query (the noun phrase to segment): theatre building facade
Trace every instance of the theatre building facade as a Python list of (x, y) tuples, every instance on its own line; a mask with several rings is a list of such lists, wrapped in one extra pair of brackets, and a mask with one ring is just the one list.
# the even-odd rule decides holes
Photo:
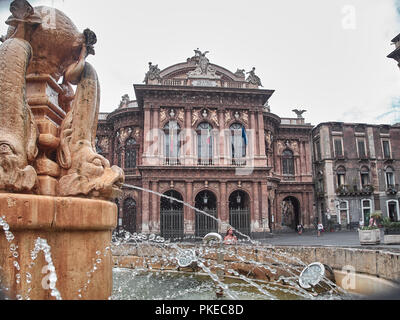
[[(112, 113), (100, 113), (96, 144), (98, 151), (113, 163), (123, 168), (126, 176), (126, 183), (149, 191), (134, 190), (126, 188), (116, 202), (119, 208), (118, 228), (133, 232), (158, 234), (166, 238), (201, 237), (210, 232), (225, 233), (228, 225), (251, 237), (263, 236), (271, 231), (294, 230), (300, 222), (305, 228), (311, 228), (314, 222), (314, 194), (312, 172), (312, 126), (305, 123), (303, 116), (304, 110), (294, 110), (296, 117), (283, 119), (271, 112), (268, 102), (274, 91), (262, 89), (261, 80), (256, 76), (254, 67), (249, 73), (239, 69), (234, 73), (220, 66), (210, 63), (206, 53), (195, 50), (195, 55), (186, 61), (161, 70), (151, 62), (143, 84), (134, 85), (136, 100), (131, 102), (128, 95), (124, 96), (119, 107)], [(188, 204), (188, 206), (168, 198), (161, 198), (159, 194), (172, 197)], [(223, 223), (218, 223), (209, 216), (217, 217)], [(193, 209), (204, 211), (207, 215)]]

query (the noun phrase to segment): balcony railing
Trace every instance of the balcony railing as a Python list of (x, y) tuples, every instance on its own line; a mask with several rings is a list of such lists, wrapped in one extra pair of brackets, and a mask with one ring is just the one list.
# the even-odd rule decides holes
[(395, 185), (388, 185), (386, 189), (386, 194), (389, 195), (396, 195), (398, 193), (399, 189), (399, 185), (397, 184)]
[(364, 185), (360, 190), (359, 187), (356, 185), (349, 186), (347, 185), (341, 185), (343, 186), (339, 186), (336, 190), (336, 194), (341, 196), (358, 195), (371, 195), (374, 191), (374, 187), (371, 185)]
[(165, 159), (164, 160), (164, 166), (180, 166), (181, 164), (179, 159), (171, 158), (167, 158)]
[(246, 166), (246, 163), (247, 165), (246, 159), (232, 159), (232, 163), (231, 161), (232, 166), (238, 167), (242, 167)]
[(198, 165), (201, 166), (213, 166), (214, 164), (214, 163), (213, 159), (198, 159)]

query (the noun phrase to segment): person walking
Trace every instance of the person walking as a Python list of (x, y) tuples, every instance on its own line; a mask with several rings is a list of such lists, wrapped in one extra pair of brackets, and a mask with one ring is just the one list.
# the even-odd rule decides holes
[(297, 227), (298, 234), (301, 235), (302, 235), (303, 231), (303, 229), (304, 229), (302, 224), (299, 224)]
[(321, 235), (321, 232), (324, 232), (324, 227), (322, 223), (320, 222), (319, 222), (317, 227), (318, 233), (318, 237), (322, 236)]

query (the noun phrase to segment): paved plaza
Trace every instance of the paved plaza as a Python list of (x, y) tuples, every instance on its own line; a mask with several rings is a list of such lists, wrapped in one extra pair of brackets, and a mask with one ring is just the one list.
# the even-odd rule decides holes
[[(273, 245), (292, 246), (324, 246), (347, 247), (369, 249), (374, 249), (390, 251), (400, 252), (400, 245), (384, 245), (382, 240), (381, 245), (365, 245), (361, 246), (359, 240), (358, 231), (352, 231), (330, 232), (325, 232), (318, 238), (316, 231), (309, 231), (300, 235), (296, 233), (281, 233), (275, 234), (270, 238), (261, 241), (261, 242)], [(383, 230), (381, 233), (381, 239), (383, 239)]]

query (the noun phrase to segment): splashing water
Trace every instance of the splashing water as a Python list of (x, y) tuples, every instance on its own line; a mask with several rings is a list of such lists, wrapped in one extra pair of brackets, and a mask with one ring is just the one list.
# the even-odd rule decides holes
[[(222, 288), (227, 296), (232, 299), (238, 299), (237, 294), (231, 290), (231, 287), (251, 287), (257, 290), (266, 299), (277, 299), (270, 291), (279, 291), (306, 299), (315, 299), (317, 294), (314, 291), (310, 292), (302, 288), (298, 283), (299, 274), (307, 265), (299, 259), (279, 250), (276, 250), (272, 247), (259, 247), (259, 242), (254, 241), (248, 236), (236, 230), (236, 232), (244, 237), (252, 246), (250, 250), (255, 246), (259, 256), (265, 257), (263, 262), (249, 258), (247, 254), (241, 254), (225, 248), (221, 253), (239, 262), (252, 266), (252, 271), (261, 268), (269, 271), (271, 275), (277, 274), (278, 270), (283, 274), (275, 279), (270, 279), (268, 284), (262, 285), (248, 277), (232, 269), (228, 270), (227, 274), (243, 281), (240, 285), (236, 283), (232, 286), (226, 284), (212, 271), (210, 267), (214, 262), (201, 256), (204, 255), (215, 253), (212, 248), (200, 248), (195, 261), (198, 267), (216, 283), (218, 287)], [(154, 235), (147, 236), (142, 234), (130, 234), (126, 231), (122, 239), (114, 236), (114, 248), (126, 245), (125, 249), (126, 253), (120, 252), (121, 255), (129, 254), (129, 245), (134, 246), (139, 257), (143, 259), (144, 270), (153, 271), (152, 263), (156, 262), (160, 262), (166, 263), (165, 269), (175, 264), (175, 268), (179, 272), (179, 268), (176, 264), (178, 259), (188, 260), (193, 259), (192, 250), (185, 250), (181, 248), (176, 244), (171, 244), (169, 240), (165, 240)], [(125, 184), (126, 188), (150, 193), (184, 205), (216, 221), (221, 225), (221, 220), (178, 199), (154, 191), (139, 187)], [(328, 279), (324, 277), (323, 281), (328, 285), (331, 290), (329, 292), (330, 296), (335, 295), (346, 295), (346, 292)], [(148, 245), (151, 249), (158, 248), (164, 251), (159, 258), (154, 252), (152, 257), (146, 256), (145, 249)], [(214, 263), (213, 267), (219, 270), (224, 270), (225, 266)], [(175, 250), (176, 254), (171, 253), (171, 249)], [(120, 285), (118, 292), (122, 290)], [(188, 256), (184, 257), (186, 251)]]
[[(35, 264), (34, 260), (35, 261), (40, 251), (43, 251), (44, 255), (47, 265), (43, 269), (50, 272), (42, 281), (42, 286), (46, 289), (51, 289), (51, 296), (56, 298), (56, 300), (62, 300), (61, 293), (56, 289), (57, 277), (55, 267), (52, 259), (51, 252), (51, 248), (45, 239), (38, 238), (35, 242), (34, 248), (31, 252), (31, 258), (32, 262), (29, 266), (30, 270)], [(26, 274), (27, 278), (27, 283), (31, 283), (32, 276), (29, 272)], [(30, 292), (28, 288), (28, 293)]]
[[(181, 200), (176, 199), (176, 198), (159, 193), (155, 191), (139, 187), (132, 185), (124, 184), (123, 186), (129, 189), (135, 189), (141, 191), (147, 192), (159, 196), (159, 197), (174, 201), (188, 207), (193, 210), (206, 216), (214, 220), (219, 224), (223, 224), (221, 220), (208, 213), (197, 208), (192, 206), (189, 204)], [(242, 233), (231, 225), (227, 225), (227, 227), (231, 228), (237, 233), (245, 238), (251, 243), (254, 244), (259, 243), (253, 240), (247, 235)]]

